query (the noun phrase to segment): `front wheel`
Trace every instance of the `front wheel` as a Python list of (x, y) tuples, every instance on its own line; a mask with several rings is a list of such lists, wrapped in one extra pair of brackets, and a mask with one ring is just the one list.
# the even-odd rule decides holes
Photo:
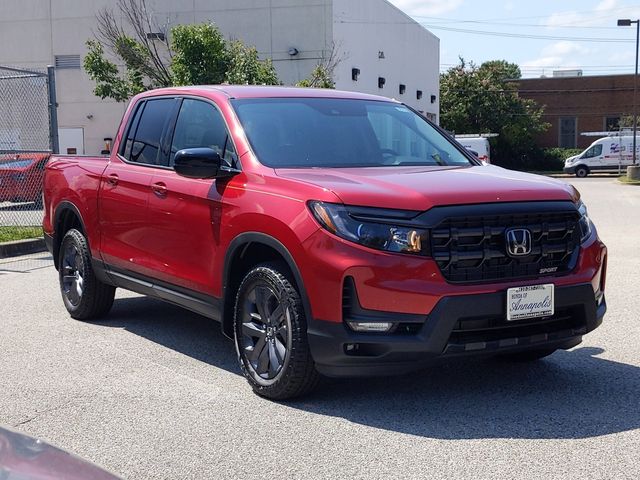
[(583, 166), (580, 166), (576, 168), (575, 173), (576, 177), (581, 178), (586, 178), (589, 173), (589, 171), (587, 167)]
[(75, 229), (70, 229), (63, 238), (59, 252), (59, 281), (64, 305), (72, 318), (80, 320), (88, 320), (99, 317), (107, 313), (113, 304), (115, 293), (115, 287), (103, 283), (96, 277), (91, 264), (90, 252), (87, 240), (81, 232)]
[(241, 283), (237, 293), (234, 311), (234, 326), (236, 347), (243, 374), (255, 392), (260, 395), (275, 400), (282, 400), (302, 395), (312, 390), (318, 384), (319, 376), (310, 353), (307, 337), (306, 319), (299, 292), (287, 276), (288, 270), (284, 264), (274, 262), (259, 265), (249, 271)]

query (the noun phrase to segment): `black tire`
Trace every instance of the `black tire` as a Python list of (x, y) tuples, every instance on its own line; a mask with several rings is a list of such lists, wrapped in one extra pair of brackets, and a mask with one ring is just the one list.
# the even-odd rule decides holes
[(89, 320), (103, 316), (109, 311), (113, 303), (115, 294), (115, 287), (105, 284), (98, 280), (92, 268), (90, 250), (85, 236), (79, 231), (71, 228), (63, 237), (59, 251), (59, 278), (60, 288), (64, 304), (71, 317), (80, 320)]
[(589, 173), (589, 169), (585, 166), (580, 166), (576, 167), (575, 172), (576, 177), (580, 178), (584, 178), (587, 177)]
[(520, 363), (537, 361), (550, 355), (554, 353), (558, 349), (552, 348), (548, 348), (546, 349), (542, 349), (530, 350), (519, 352), (501, 355), (499, 359), (504, 361)]
[(282, 400), (300, 396), (309, 392), (317, 386), (320, 376), (315, 367), (308, 344), (306, 319), (300, 295), (289, 276), (287, 267), (278, 261), (259, 265), (250, 270), (242, 281), (238, 289), (234, 309), (234, 333), (236, 348), (242, 372), (255, 392), (259, 395), (274, 400)]

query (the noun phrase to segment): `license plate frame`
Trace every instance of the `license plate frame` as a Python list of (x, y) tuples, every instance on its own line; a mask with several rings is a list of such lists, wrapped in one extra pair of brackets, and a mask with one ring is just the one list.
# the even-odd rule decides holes
[(553, 316), (555, 312), (555, 288), (554, 284), (538, 284), (511, 288), (507, 289), (506, 302), (506, 315), (507, 321), (512, 321)]

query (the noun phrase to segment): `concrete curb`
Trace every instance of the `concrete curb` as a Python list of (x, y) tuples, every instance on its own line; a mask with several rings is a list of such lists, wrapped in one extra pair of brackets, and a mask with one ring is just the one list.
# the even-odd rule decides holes
[(37, 238), (1, 243), (0, 244), (0, 259), (24, 255), (33, 253), (37, 253), (46, 251), (46, 245), (43, 238)]

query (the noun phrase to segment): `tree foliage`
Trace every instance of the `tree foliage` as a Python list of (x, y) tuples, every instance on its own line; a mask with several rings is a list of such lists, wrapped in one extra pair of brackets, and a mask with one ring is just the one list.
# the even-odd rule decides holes
[(334, 72), (337, 67), (343, 59), (338, 47), (335, 43), (332, 43), (331, 48), (327, 54), (325, 54), (312, 71), (309, 76), (296, 84), (295, 86), (302, 87), (335, 89)]
[(87, 51), (84, 62), (84, 68), (90, 78), (97, 83), (93, 93), (102, 98), (111, 98), (119, 102), (125, 101), (133, 95), (149, 89), (171, 86), (230, 83), (241, 84), (280, 84), (271, 60), (260, 60), (255, 47), (247, 46), (240, 40), (226, 41), (217, 27), (211, 23), (178, 25), (171, 28), (153, 23), (153, 16), (147, 7), (146, 0), (118, 0), (116, 9), (104, 9), (98, 13), (96, 38), (86, 41)]
[(171, 60), (171, 68), (175, 85), (190, 85), (219, 84), (224, 82), (228, 61), (227, 45), (222, 35), (214, 24), (186, 25), (179, 25), (172, 28), (171, 33), (171, 48), (174, 53)]
[(500, 135), (492, 140), (492, 162), (508, 167), (519, 168), (530, 168), (528, 164), (540, 152), (536, 144), (536, 136), (546, 130), (550, 125), (542, 121), (543, 107), (538, 106), (533, 100), (519, 98), (517, 91), (517, 84), (513, 81), (521, 77), (520, 67), (502, 60), (486, 62), (478, 67), (472, 63), (467, 64), (461, 57), (459, 64), (440, 76), (440, 92), (441, 124), (445, 129), (460, 133), (496, 133)]
[(277, 76), (275, 69), (270, 59), (262, 61), (259, 60), (257, 49), (252, 46), (248, 46), (239, 40), (235, 40), (228, 43), (227, 48), (227, 54), (228, 62), (226, 67), (225, 82), (232, 84), (255, 84), (276, 85), (280, 83)]
[(96, 83), (94, 90), (94, 94), (102, 98), (111, 98), (119, 102), (125, 101), (132, 96), (146, 89), (138, 72), (127, 72), (126, 76), (121, 75), (116, 64), (106, 59), (104, 55), (104, 50), (102, 46), (98, 41), (90, 40), (86, 43), (88, 52), (84, 60), (84, 67), (91, 77)]

